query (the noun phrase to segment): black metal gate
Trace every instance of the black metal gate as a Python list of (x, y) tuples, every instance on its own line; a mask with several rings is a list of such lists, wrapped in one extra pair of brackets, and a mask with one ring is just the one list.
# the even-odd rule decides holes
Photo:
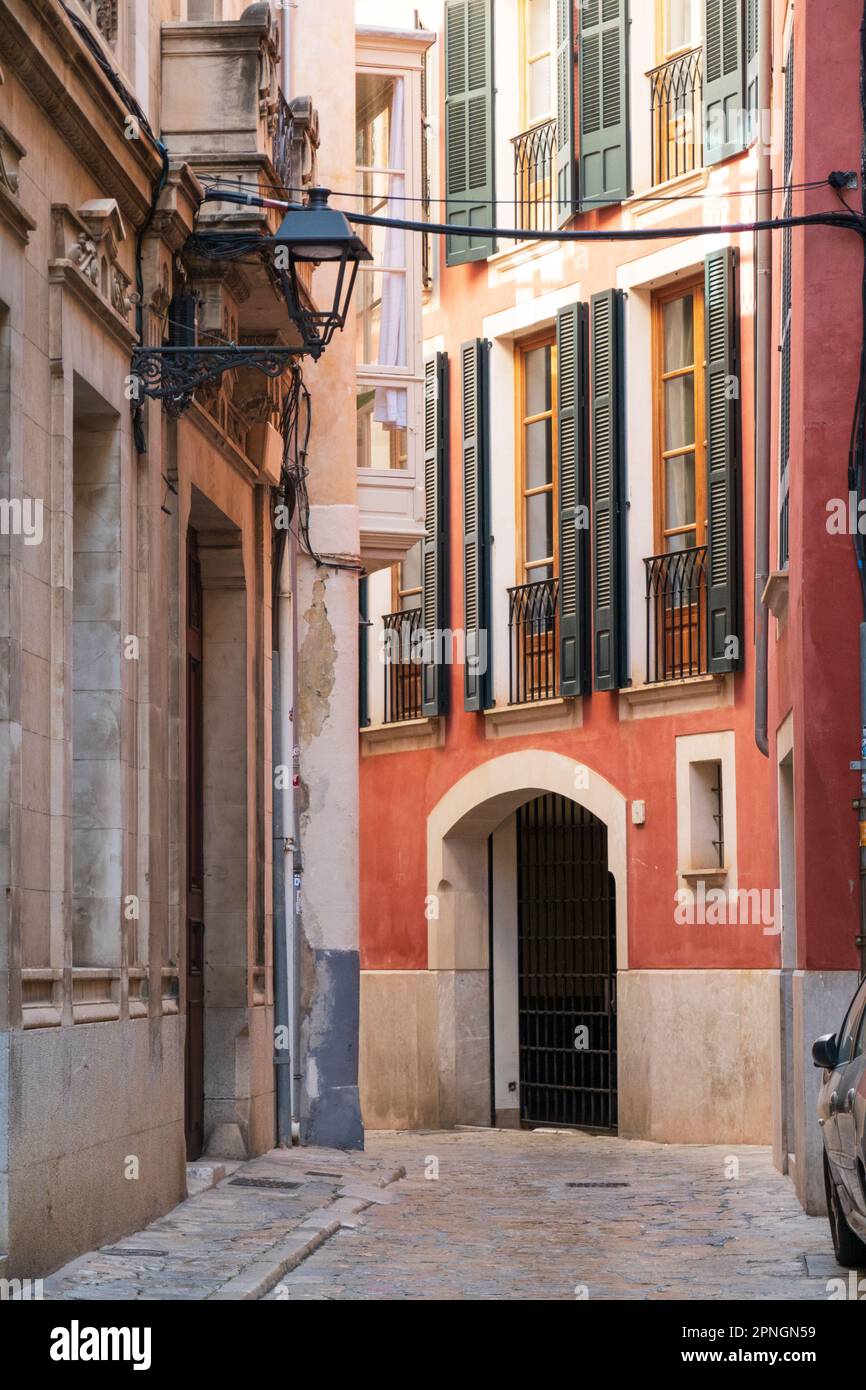
[(517, 813), (517, 870), (519, 973), (520, 1109), (521, 1123), (615, 1131), (617, 1119), (615, 885), (607, 863), (607, 827), (577, 802), (548, 794), (523, 806)]

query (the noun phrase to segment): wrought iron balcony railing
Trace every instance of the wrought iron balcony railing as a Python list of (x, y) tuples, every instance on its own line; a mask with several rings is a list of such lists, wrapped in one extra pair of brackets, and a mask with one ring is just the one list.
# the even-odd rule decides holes
[(509, 700), (512, 705), (536, 702), (557, 697), (559, 689), (559, 580), (549, 579), (509, 589)]
[(385, 667), (384, 688), (384, 722), (388, 724), (419, 718), (422, 714), (422, 663), (423, 651), (422, 610), (418, 608), (385, 615), (383, 622), (385, 634), (383, 657)]
[(645, 560), (647, 620), (646, 647), (647, 684), (677, 680), (707, 674), (708, 670), (707, 609), (707, 546), (655, 556)]
[(535, 126), (513, 138), (515, 195), (515, 225), (520, 229), (528, 231), (553, 230), (557, 224), (555, 198), (556, 184), (556, 123), (552, 119)]
[(654, 186), (701, 168), (703, 160), (702, 111), (702, 83), (703, 49), (698, 47), (673, 58), (648, 73), (651, 86), (652, 153)]

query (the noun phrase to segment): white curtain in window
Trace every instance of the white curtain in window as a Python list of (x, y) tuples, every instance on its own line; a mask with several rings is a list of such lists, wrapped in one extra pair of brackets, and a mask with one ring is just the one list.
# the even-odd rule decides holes
[[(405, 366), (406, 271), (386, 270), (383, 274), (379, 352), (378, 364), (383, 367)], [(389, 158), (388, 215), (399, 217), (404, 215), (405, 162), (404, 82), (402, 78), (395, 81), (391, 117)], [(404, 388), (382, 387), (376, 389), (374, 420), (389, 429), (405, 429), (407, 425), (407, 393)], [(405, 231), (390, 227), (385, 236), (384, 265), (394, 267), (406, 266)]]

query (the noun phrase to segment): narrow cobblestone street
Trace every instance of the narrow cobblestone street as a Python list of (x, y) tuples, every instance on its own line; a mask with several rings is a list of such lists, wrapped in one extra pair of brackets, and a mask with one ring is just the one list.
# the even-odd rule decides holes
[(368, 1210), (356, 1230), (342, 1229), (266, 1296), (294, 1300), (591, 1299), (826, 1300), (828, 1279), (848, 1276), (834, 1262), (826, 1220), (804, 1215), (788, 1181), (774, 1170), (767, 1149), (667, 1146), (574, 1134), (459, 1131), (421, 1134), (369, 1134), (366, 1155), (384, 1167), (405, 1166), (407, 1177), (387, 1190), (388, 1202)]
[(363, 1155), (316, 1149), (278, 1150), (246, 1164), (204, 1165), (189, 1170), (191, 1197), (146, 1229), (78, 1259), (44, 1281), (47, 1299), (144, 1301), (211, 1300), (561, 1300), (570, 1299), (827, 1300), (829, 1279), (849, 1278), (834, 1262), (827, 1222), (804, 1215), (788, 1181), (774, 1170), (767, 1149), (670, 1146), (562, 1132), (462, 1131), (369, 1134)]

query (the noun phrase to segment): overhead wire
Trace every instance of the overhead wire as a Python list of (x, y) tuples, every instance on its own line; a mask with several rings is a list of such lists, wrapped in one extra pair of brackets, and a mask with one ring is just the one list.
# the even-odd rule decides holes
[[(715, 201), (728, 198), (743, 197), (751, 198), (764, 193), (810, 192), (827, 186), (828, 180), (822, 179), (764, 189), (754, 188), (695, 193), (656, 195), (649, 193), (639, 201), (672, 203), (698, 201)], [(396, 194), (389, 193), (382, 201), (391, 202), (410, 202), (428, 206), (434, 203), (445, 206), (462, 205), (468, 207), (514, 207), (515, 199), (470, 199), (451, 197)], [(261, 190), (265, 188), (272, 192), (280, 192), (302, 196), (309, 190), (272, 182), (264, 183), (251, 180), (233, 179), (231, 186)], [(330, 196), (343, 198), (368, 199), (374, 196), (361, 190), (346, 190), (328, 189)], [(573, 207), (573, 201), (546, 197), (545, 205), (555, 207)], [(208, 188), (220, 185), (219, 176), (200, 174), (200, 181)], [(585, 210), (597, 210), (609, 206), (600, 202), (597, 209), (590, 203)]]

